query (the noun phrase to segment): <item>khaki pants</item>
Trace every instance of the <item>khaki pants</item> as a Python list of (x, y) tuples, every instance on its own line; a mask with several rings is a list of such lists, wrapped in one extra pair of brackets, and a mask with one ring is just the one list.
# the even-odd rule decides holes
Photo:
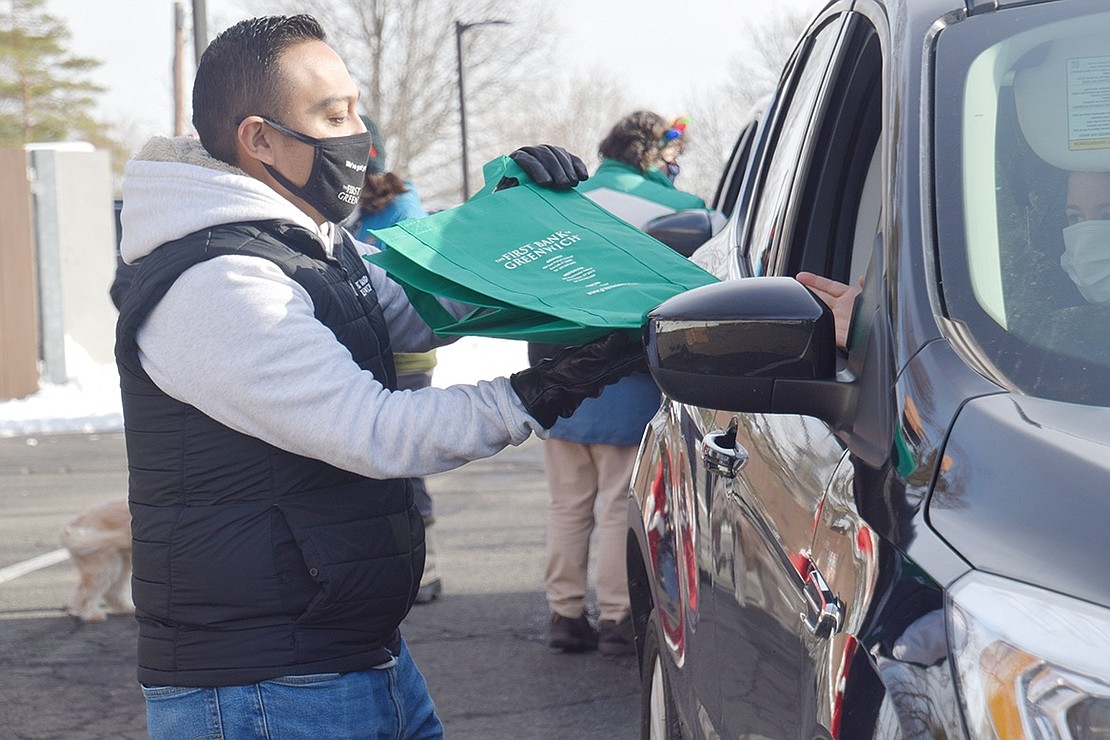
[(600, 444), (578, 444), (552, 438), (544, 442), (545, 465), (549, 491), (549, 510), (547, 532), (547, 562), (545, 580), (548, 603), (552, 611), (568, 618), (577, 618), (586, 608), (587, 571), (591, 533), (598, 526), (597, 579), (595, 589), (601, 619), (619, 621), (630, 614), (626, 567), (626, 545), (628, 522), (628, 492), (638, 447)]

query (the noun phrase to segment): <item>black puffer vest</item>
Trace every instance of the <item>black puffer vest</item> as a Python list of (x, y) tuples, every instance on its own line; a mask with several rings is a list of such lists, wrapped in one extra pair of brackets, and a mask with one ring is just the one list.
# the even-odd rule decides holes
[(189, 267), (220, 255), (251, 255), (271, 260), (310, 294), (317, 318), (333, 332), (360, 366), (393, 388), (394, 369), (384, 317), (352, 243), (337, 245), (334, 259), (327, 258), (313, 233), (279, 221), (219, 226), (164, 245), (143, 260), (123, 304), (117, 328), (116, 354), (120, 375), (130, 480), (129, 493), (133, 523), (133, 592), (139, 626), (138, 679), (147, 685), (204, 686), (241, 685), (286, 675), (363, 670), (384, 663), (397, 648), (397, 628), (413, 602), (424, 561), (423, 523), (406, 480), (372, 480), (280, 449), (233, 430), (163, 393), (141, 368), (136, 347), (136, 331), (175, 280)]

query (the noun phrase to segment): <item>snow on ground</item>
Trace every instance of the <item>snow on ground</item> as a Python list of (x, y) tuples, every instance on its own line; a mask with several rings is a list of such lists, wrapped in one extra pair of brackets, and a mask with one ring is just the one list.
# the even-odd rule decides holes
[[(26, 398), (0, 402), (0, 437), (15, 437), (52, 434), (109, 432), (122, 430), (122, 416), (119, 392), (119, 378), (114, 364), (96, 364), (78, 344), (67, 341), (67, 363), (73, 375), (65, 385), (43, 383), (38, 392)], [(433, 384), (437, 387), (471, 383), (509, 374), (527, 366), (526, 343), (518, 341), (470, 337), (464, 337), (457, 342), (437, 351), (438, 363), (433, 375)]]
[(82, 346), (67, 337), (65, 346), (67, 367), (72, 376), (64, 386), (42, 382), (38, 392), (26, 398), (0, 402), (0, 437), (9, 437), (69, 433), (88, 433), (122, 430), (122, 417), (118, 374), (114, 364), (101, 365), (92, 360)]
[(455, 384), (471, 384), (481, 380), (487, 380), (512, 373), (527, 367), (527, 343), (522, 341), (473, 337), (464, 337), (453, 344), (437, 350), (437, 365), (433, 373), (433, 386), (444, 387)]

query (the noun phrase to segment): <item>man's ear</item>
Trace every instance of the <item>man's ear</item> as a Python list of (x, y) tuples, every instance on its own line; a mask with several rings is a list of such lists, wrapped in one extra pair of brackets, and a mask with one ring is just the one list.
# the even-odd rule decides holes
[(273, 165), (275, 161), (271, 138), (274, 130), (265, 124), (264, 119), (258, 116), (247, 116), (239, 125), (237, 132), (237, 140), (241, 166), (245, 161), (245, 157), (264, 163)]

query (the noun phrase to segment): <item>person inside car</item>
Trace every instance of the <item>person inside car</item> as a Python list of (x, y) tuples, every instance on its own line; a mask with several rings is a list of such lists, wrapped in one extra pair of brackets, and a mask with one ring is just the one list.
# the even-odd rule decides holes
[(1060, 259), (1061, 266), (1083, 296), (1089, 303), (1100, 306), (1110, 306), (1110, 172), (1076, 172), (1068, 174), (1065, 214), (1067, 224), (1063, 230), (1064, 251)]
[(1009, 303), (1019, 315), (1022, 337), (1031, 343), (1064, 354), (1103, 362), (1110, 361), (1106, 309), (1110, 307), (1110, 148), (1083, 95), (1068, 92), (1080, 79), (1085, 87), (1076, 88), (1085, 95), (1108, 81), (1106, 70), (1097, 63), (1105, 53), (1105, 36), (1094, 33), (1051, 42), (1032, 48), (1013, 64), (1013, 103), (1020, 135), (1024, 140), (1008, 144), (1009, 149), (1030, 151), (1046, 174), (1037, 189), (1048, 189), (1045, 227), (1033, 238), (1048, 245), (1041, 251), (1050, 267), (1031, 280), (1027, 274), (1022, 282), (1034, 285), (1035, 295), (1021, 294)]

